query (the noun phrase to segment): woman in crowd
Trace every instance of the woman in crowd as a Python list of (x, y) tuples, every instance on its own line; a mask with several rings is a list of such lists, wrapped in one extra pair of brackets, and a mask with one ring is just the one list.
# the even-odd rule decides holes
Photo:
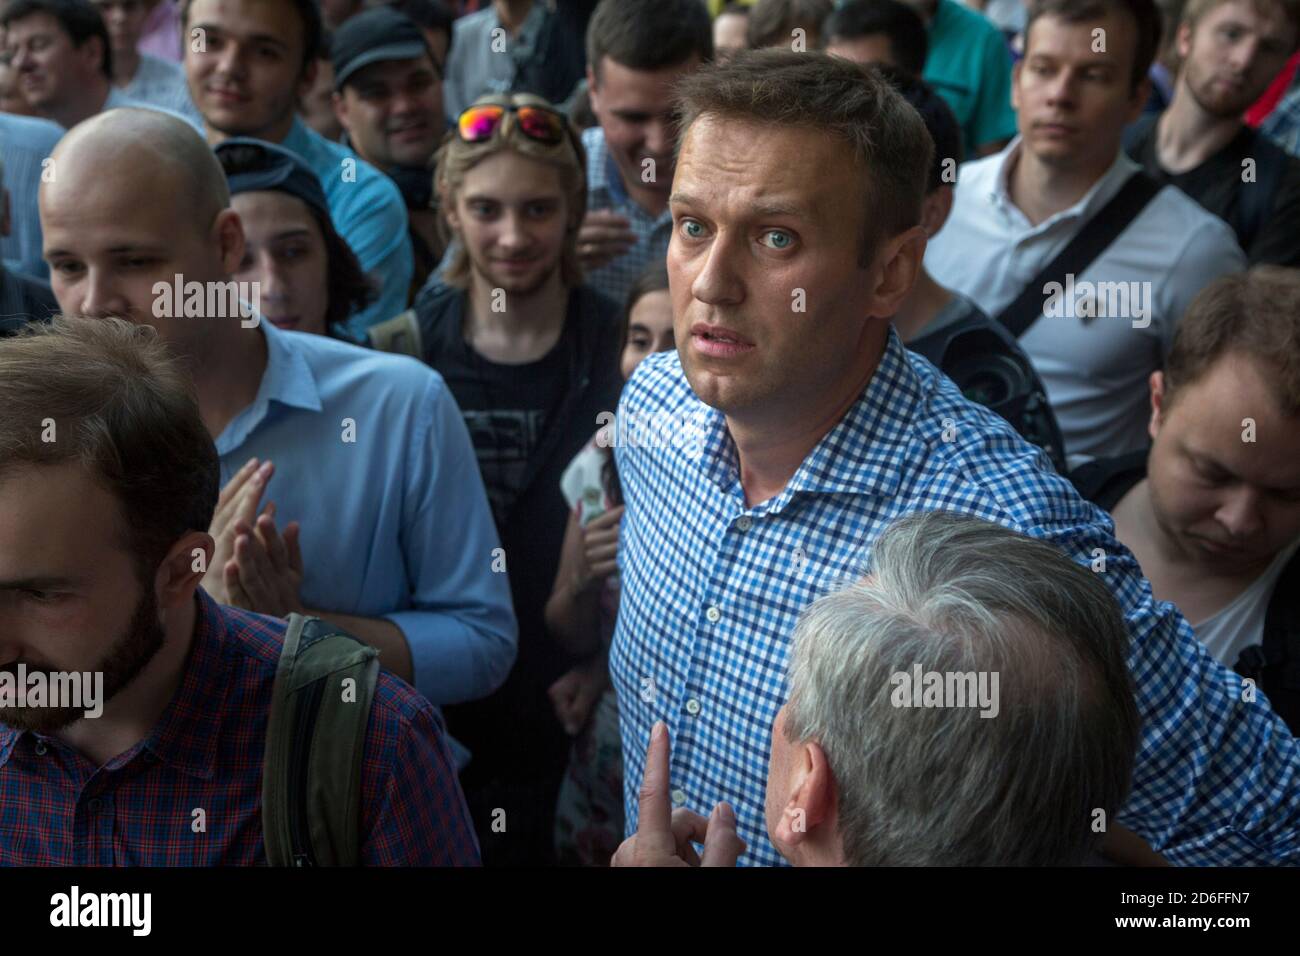
[[(559, 721), (574, 740), (556, 811), (556, 853), (560, 864), (606, 865), (623, 838), (623, 805), (621, 746), (616, 695), (609, 678), (608, 657), (618, 606), (617, 548), (619, 521), (624, 510), (613, 453), (615, 426), (606, 424), (574, 458), (561, 478), (561, 487), (570, 512), (554, 587), (546, 609), (546, 623), (554, 639), (569, 653), (588, 658), (551, 685), (550, 694)], [(641, 275), (631, 289), (627, 303), (620, 365), (625, 382), (647, 354), (674, 349), (673, 317), (666, 268), (658, 262)]]
[(278, 328), (327, 335), (347, 340), (343, 324), (372, 300), (376, 292), (350, 247), (334, 229), (322, 187), (315, 174), (292, 153), (268, 142), (232, 137), (215, 148), (230, 187), (232, 208), (239, 214), (245, 234), (245, 253), (235, 276), (238, 281), (258, 283), (261, 314)]

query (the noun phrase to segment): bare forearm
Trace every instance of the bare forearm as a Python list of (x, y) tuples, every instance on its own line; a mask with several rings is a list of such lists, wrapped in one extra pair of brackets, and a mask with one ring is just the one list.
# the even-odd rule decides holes
[(309, 609), (302, 612), (308, 615), (316, 616), (336, 625), (361, 640), (379, 650), (381, 666), (409, 683), (414, 681), (412, 656), (405, 635), (397, 625), (386, 619), (356, 616), (321, 610)]
[(599, 647), (599, 585), (580, 589), (571, 583), (554, 589), (545, 611), (545, 618), (548, 629), (558, 645), (573, 656), (584, 657), (596, 651)]

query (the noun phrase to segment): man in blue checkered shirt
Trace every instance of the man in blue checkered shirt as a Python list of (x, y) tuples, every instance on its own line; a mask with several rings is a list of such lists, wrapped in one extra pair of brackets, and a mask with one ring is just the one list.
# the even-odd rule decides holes
[(666, 206), (673, 175), (674, 126), (672, 112), (672, 89), (677, 80), (692, 72), (713, 55), (710, 19), (699, 0), (603, 0), (590, 21), (587, 37), (587, 78), (591, 107), (600, 124), (583, 132), (583, 142), (587, 155), (588, 211), (578, 238), (578, 249), (588, 284), (621, 305), (647, 263), (662, 262), (673, 222)]
[(623, 597), (610, 660), (622, 717), (627, 834), (637, 831), (637, 792), (652, 724), (665, 720), (674, 743), (668, 781), (673, 805), (707, 814), (721, 800), (734, 807), (746, 865), (778, 864), (763, 817), (770, 725), (789, 692), (784, 678), (795, 621), (813, 599), (862, 574), (876, 535), (898, 515), (938, 509), (968, 513), (1051, 541), (1104, 577), (1124, 612), (1132, 638), (1129, 656), (1143, 727), (1129, 801), (1117, 819), (1177, 864), (1300, 863), (1300, 747), (1255, 688), (1212, 660), (1173, 605), (1157, 604), (1132, 555), (1114, 538), (1110, 518), (1083, 501), (1008, 424), (964, 398), (931, 364), (905, 351), (888, 323), (919, 270), (927, 235), (918, 223), (931, 147), (921, 120), (886, 85), (852, 64), (812, 53), (758, 51), (682, 81), (683, 133), (670, 204), (674, 223), (668, 258), (678, 351), (646, 358), (624, 391), (614, 443), (626, 504), (620, 552)]

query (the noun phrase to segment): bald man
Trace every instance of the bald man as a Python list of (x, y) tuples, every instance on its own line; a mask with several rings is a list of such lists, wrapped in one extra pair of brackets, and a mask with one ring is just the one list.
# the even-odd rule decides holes
[(217, 601), (280, 617), (294, 611), (326, 618), (380, 649), (382, 664), (441, 706), (485, 697), (503, 682), (516, 656), (516, 629), (499, 544), (468, 434), (443, 379), (423, 364), (318, 336), (278, 330), (249, 309), (259, 290), (230, 280), (244, 253), (244, 236), (219, 163), (202, 138), (182, 120), (152, 110), (122, 109), (99, 115), (69, 131), (53, 153), (55, 174), (41, 187), (39, 206), (53, 290), (63, 312), (94, 317), (116, 316), (153, 325), (191, 370), (203, 419), (220, 453), (223, 492), (210, 533), (217, 544), (202, 585)]

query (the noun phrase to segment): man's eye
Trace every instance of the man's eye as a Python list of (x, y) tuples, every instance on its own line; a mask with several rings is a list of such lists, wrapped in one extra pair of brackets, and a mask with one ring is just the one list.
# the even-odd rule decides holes
[(54, 592), (44, 591), (33, 589), (22, 589), (22, 593), (27, 599), (36, 603), (48, 604), (58, 600), (62, 595)]
[(484, 203), (474, 203), (470, 204), (470, 211), (475, 215), (481, 218), (486, 218), (491, 216), (495, 212), (495, 208), (492, 204), (483, 202)]
[(793, 244), (793, 237), (788, 233), (781, 230), (769, 230), (763, 234), (765, 238), (772, 237), (776, 240), (768, 246), (771, 248), (781, 250), (788, 248)]
[(72, 275), (82, 270), (81, 264), (74, 261), (63, 261), (51, 264), (51, 269), (56, 272), (63, 275)]
[(702, 237), (704, 233), (704, 227), (695, 220), (686, 219), (682, 221), (681, 228), (684, 233), (688, 238), (697, 239)]

